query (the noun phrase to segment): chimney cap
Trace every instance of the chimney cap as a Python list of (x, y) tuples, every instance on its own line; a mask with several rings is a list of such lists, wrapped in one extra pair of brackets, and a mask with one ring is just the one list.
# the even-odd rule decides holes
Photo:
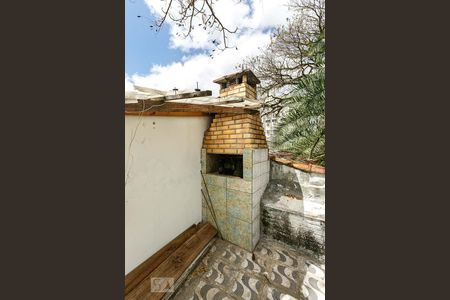
[(255, 85), (260, 83), (260, 81), (253, 72), (249, 69), (245, 69), (245, 70), (235, 73), (226, 75), (217, 79), (212, 82), (216, 83), (221, 84), (234, 79), (240, 77), (244, 75), (247, 75), (247, 82), (250, 84), (255, 84)]

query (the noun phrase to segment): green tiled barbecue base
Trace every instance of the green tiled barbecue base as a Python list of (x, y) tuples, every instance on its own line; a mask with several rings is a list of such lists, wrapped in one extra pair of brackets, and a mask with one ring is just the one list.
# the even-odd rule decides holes
[[(219, 230), (222, 234), (224, 239), (229, 241), (249, 251), (253, 250), (259, 240), (260, 233), (259, 232), (260, 227), (259, 224), (259, 216), (251, 223), (243, 221), (237, 218), (225, 214), (221, 211), (215, 211), (216, 218), (219, 228)], [(208, 208), (203, 206), (202, 211), (203, 215), (202, 216), (203, 220), (210, 222), (213, 226), (217, 228), (217, 227)]]
[[(211, 174), (204, 174), (206, 185), (202, 182), (202, 189), (209, 192), (214, 209), (219, 229), (225, 239), (251, 252), (258, 242), (260, 235), (260, 200), (268, 181), (269, 177), (268, 160), (267, 149), (245, 149), (243, 155), (244, 178), (223, 175)], [(202, 219), (209, 222), (216, 227), (215, 222), (203, 198), (202, 205)], [(209, 158), (204, 149), (202, 149), (202, 171), (206, 171)]]

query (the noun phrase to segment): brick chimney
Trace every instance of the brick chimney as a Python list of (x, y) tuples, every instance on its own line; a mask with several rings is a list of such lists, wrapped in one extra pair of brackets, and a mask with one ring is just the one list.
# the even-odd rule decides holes
[(257, 90), (256, 85), (260, 83), (260, 81), (251, 70), (247, 69), (240, 72), (232, 74), (226, 75), (212, 82), (220, 84), (220, 97), (234, 96), (238, 97), (242, 97), (252, 99), (257, 99)]

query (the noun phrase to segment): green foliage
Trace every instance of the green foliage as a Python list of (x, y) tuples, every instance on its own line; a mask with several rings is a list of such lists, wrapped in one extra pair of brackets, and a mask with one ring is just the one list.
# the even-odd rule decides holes
[(280, 122), (277, 128), (277, 136), (275, 140), (275, 148), (291, 152), (302, 158), (309, 160), (320, 165), (325, 165), (325, 39), (323, 33), (310, 45), (310, 53), (309, 57), (311, 61), (316, 67), (308, 74), (301, 77), (292, 97), (286, 99), (285, 104), (287, 108), (287, 112)]

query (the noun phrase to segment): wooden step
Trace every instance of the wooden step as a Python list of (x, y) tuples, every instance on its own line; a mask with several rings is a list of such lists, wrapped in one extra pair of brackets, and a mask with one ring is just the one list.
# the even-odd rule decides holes
[(195, 224), (191, 226), (169, 243), (137, 267), (132, 271), (127, 274), (125, 278), (125, 295), (129, 293), (133, 289), (146, 277), (164, 261), (188, 239), (196, 232), (198, 231), (199, 227)]
[(173, 279), (172, 283), (176, 282), (187, 268), (193, 263), (196, 258), (214, 237), (217, 233), (216, 229), (209, 223), (200, 223), (202, 224), (192, 226), (131, 272), (126, 276), (125, 283), (125, 300), (140, 300), (145, 299), (160, 300), (165, 294), (165, 292), (151, 292), (152, 278), (169, 278)]

